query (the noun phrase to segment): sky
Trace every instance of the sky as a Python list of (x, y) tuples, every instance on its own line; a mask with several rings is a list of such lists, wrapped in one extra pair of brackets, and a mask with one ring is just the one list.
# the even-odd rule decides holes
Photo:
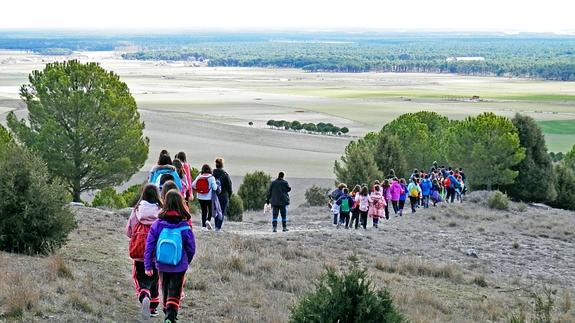
[(159, 1), (139, 0), (26, 0), (22, 1), (2, 0), (0, 4), (0, 29), (17, 29), (128, 30), (224, 30), (229, 31), (252, 30), (284, 30), (288, 29), (309, 30), (392, 30), (467, 31), (532, 32), (575, 33), (575, 0), (478, 0), (474, 1), (462, 0), (347, 0), (207, 0), (203, 1), (185, 0)]

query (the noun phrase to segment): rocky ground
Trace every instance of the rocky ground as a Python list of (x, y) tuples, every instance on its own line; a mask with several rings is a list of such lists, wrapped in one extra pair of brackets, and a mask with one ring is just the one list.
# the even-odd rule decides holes
[[(289, 317), (289, 308), (302, 294), (313, 289), (313, 283), (328, 265), (344, 270), (355, 259), (367, 268), (377, 288), (389, 287), (397, 305), (412, 322), (507, 322), (512, 315), (526, 314), (528, 320), (536, 317), (533, 308), (535, 296), (542, 297), (547, 289), (553, 304), (551, 312), (554, 322), (574, 322), (575, 316), (572, 301), (575, 287), (575, 213), (511, 203), (509, 211), (496, 211), (485, 207), (485, 193), (475, 193), (466, 203), (440, 206), (384, 221), (380, 229), (356, 230), (335, 229), (331, 224), (331, 216), (326, 208), (291, 208), (290, 213), (290, 233), (272, 233), (269, 216), (261, 213), (246, 213), (242, 223), (226, 222), (222, 233), (195, 231), (198, 247), (197, 254), (188, 273), (185, 299), (180, 315), (180, 322), (286, 322)], [(73, 207), (79, 224), (64, 249), (49, 257), (29, 257), (0, 252), (0, 320), (23, 320), (36, 322), (136, 322), (138, 309), (131, 282), (131, 264), (127, 256), (127, 239), (122, 235), (127, 212)]]

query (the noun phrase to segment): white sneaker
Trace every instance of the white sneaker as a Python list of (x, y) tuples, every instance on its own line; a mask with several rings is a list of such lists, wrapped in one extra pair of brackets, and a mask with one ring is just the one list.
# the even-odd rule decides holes
[(206, 222), (206, 226), (208, 230), (212, 230), (212, 226), (210, 222)]
[(140, 311), (142, 322), (148, 322), (150, 318), (150, 299), (147, 297), (145, 297), (142, 301), (141, 305), (141, 309)]
[(209, 231), (207, 227), (202, 227), (202, 231)]

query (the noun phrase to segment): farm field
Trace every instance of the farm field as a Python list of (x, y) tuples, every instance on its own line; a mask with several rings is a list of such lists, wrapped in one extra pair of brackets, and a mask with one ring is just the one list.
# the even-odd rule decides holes
[[(232, 176), (243, 176), (246, 172), (260, 169), (274, 174), (283, 169), (294, 181), (330, 183), (333, 179), (332, 162), (339, 157), (349, 141), (370, 131), (378, 130), (387, 122), (404, 113), (430, 110), (458, 119), (488, 111), (511, 117), (517, 112), (532, 116), (542, 125), (550, 151), (568, 151), (575, 141), (575, 82), (566, 82), (448, 75), (444, 74), (346, 73), (310, 73), (294, 69), (234, 68), (191, 67), (184, 63), (168, 63), (160, 61), (123, 61), (118, 52), (81, 52), (68, 56), (42, 56), (24, 52), (0, 51), (0, 121), (4, 122), (6, 113), (14, 108), (21, 117), (26, 112), (19, 100), (18, 87), (27, 82), (27, 76), (32, 70), (40, 69), (49, 61), (77, 58), (83, 61), (99, 61), (104, 68), (117, 72), (129, 86), (136, 99), (146, 125), (146, 134), (151, 140), (151, 152), (142, 174), (156, 162), (156, 153), (165, 148), (174, 153), (180, 150), (186, 151), (196, 167), (221, 155), (226, 159), (226, 167)], [(311, 135), (269, 129), (265, 124), (268, 119), (298, 120), (304, 122), (329, 122), (350, 128), (350, 137)], [(473, 96), (478, 96), (480, 100), (469, 100)]]

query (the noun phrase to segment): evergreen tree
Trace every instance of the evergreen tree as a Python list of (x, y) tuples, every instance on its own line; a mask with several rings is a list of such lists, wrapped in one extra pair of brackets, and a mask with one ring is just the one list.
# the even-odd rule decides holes
[(379, 135), (377, 144), (375, 148), (375, 156), (374, 154), (375, 161), (379, 169), (383, 174), (387, 174), (391, 168), (394, 170), (397, 176), (401, 177), (407, 175), (408, 168), (401, 143), (397, 136), (384, 132)]
[(512, 121), (518, 132), (521, 147), (525, 148), (525, 157), (520, 163), (510, 169), (518, 171), (518, 175), (514, 183), (505, 187), (508, 195), (517, 200), (528, 202), (543, 202), (552, 201), (556, 196), (554, 178), (554, 173), (551, 159), (548, 153), (543, 134), (532, 117), (516, 114)]
[(564, 165), (560, 164), (555, 167), (556, 186), (555, 187), (557, 194), (556, 199), (548, 204), (554, 207), (571, 210), (575, 210), (575, 172), (570, 168)]
[(566, 167), (570, 168), (571, 170), (575, 171), (575, 145), (574, 145), (571, 150), (567, 153), (563, 159), (563, 161)]
[(361, 139), (357, 142), (353, 141), (346, 147), (344, 155), (341, 157), (341, 161), (335, 161), (334, 166), (334, 171), (337, 181), (341, 183), (345, 183), (350, 186), (358, 184), (369, 183), (377, 179), (381, 180), (382, 174), (378, 168), (374, 156), (373, 145), (367, 144), (365, 140)]
[(29, 78), (30, 84), (23, 85), (20, 90), (20, 96), (28, 106), (28, 121), (18, 120), (12, 112), (8, 116), (8, 125), (16, 138), (34, 151), (38, 152), (46, 162), (51, 173), (62, 178), (74, 201), (80, 201), (80, 194), (85, 191), (118, 185), (126, 181), (142, 167), (147, 158), (149, 145), (147, 138), (143, 136), (144, 125), (137, 110), (136, 103), (127, 86), (115, 73), (106, 71), (96, 63), (83, 64), (75, 60), (47, 64), (43, 71), (34, 71)]
[(486, 188), (490, 190), (494, 187), (513, 183), (519, 172), (510, 168), (520, 163), (525, 158), (525, 149), (521, 147), (517, 130), (511, 121), (504, 117), (497, 116), (492, 113), (484, 113), (475, 117), (469, 117), (462, 121), (452, 123), (446, 134), (447, 151), (448, 161), (451, 165), (465, 167), (469, 184), (472, 188)]
[(4, 144), (6, 144), (12, 141), (12, 137), (5, 127), (0, 124), (0, 146)]

